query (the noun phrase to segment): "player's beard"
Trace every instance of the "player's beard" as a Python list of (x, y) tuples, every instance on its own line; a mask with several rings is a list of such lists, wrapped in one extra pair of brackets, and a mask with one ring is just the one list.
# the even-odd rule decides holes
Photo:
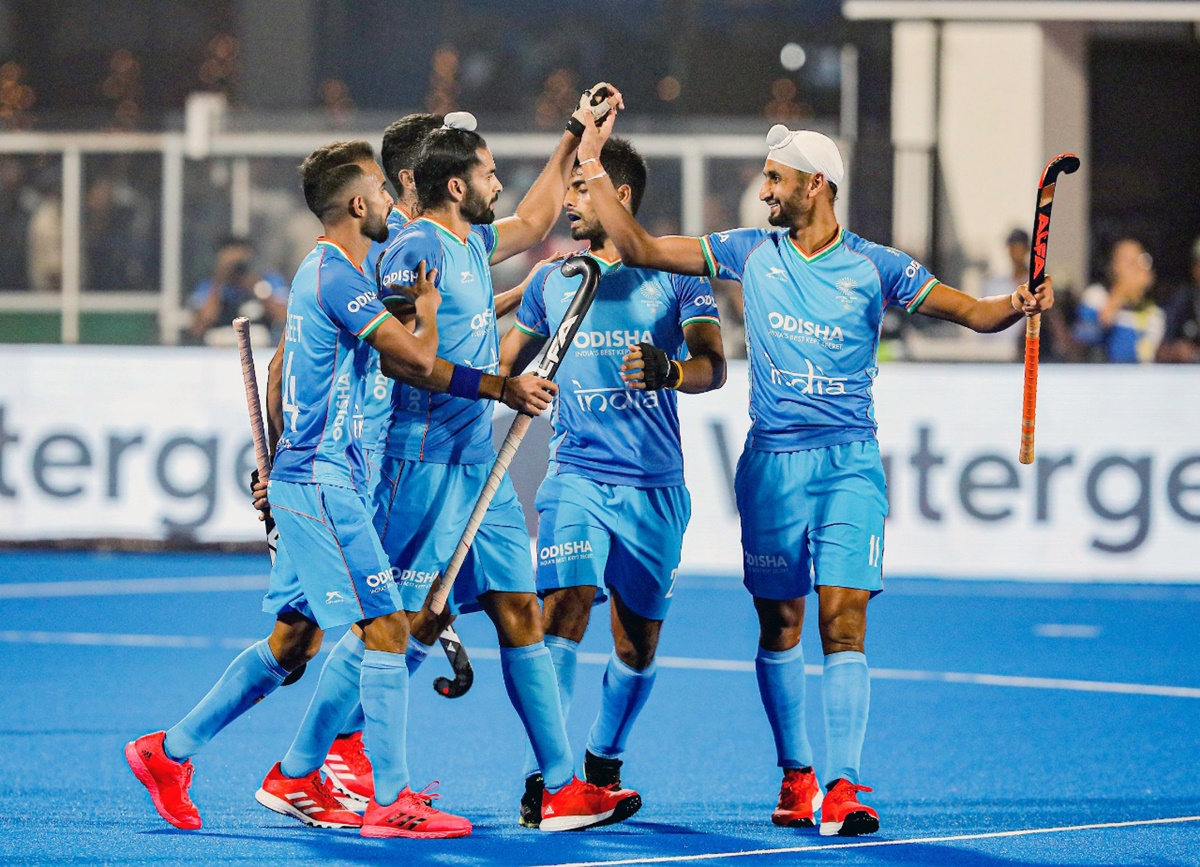
[(592, 248), (603, 246), (606, 240), (606, 234), (598, 221), (591, 222), (580, 219), (571, 224), (570, 231), (572, 239), (578, 241), (587, 241)]
[(469, 187), (467, 194), (460, 207), (461, 215), (470, 223), (476, 225), (490, 224), (494, 222), (495, 215), (490, 203), (472, 187)]
[(372, 215), (364, 222), (363, 233), (372, 241), (380, 243), (386, 242), (390, 234), (389, 228), (387, 224), (387, 215), (385, 212), (382, 216)]
[(770, 225), (778, 227), (790, 227), (794, 225), (799, 214), (795, 209), (789, 207), (789, 203), (783, 200), (777, 200), (779, 207), (778, 212), (769, 212), (768, 221)]

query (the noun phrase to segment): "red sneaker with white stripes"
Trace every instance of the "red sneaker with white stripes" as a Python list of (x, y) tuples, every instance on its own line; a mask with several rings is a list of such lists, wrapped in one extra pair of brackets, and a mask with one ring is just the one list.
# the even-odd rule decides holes
[(265, 807), (273, 811), (296, 819), (306, 825), (321, 828), (356, 828), (361, 826), (362, 820), (360, 816), (344, 807), (335, 795), (328, 783), (322, 780), (318, 770), (304, 777), (294, 778), (282, 775), (280, 764), (276, 763), (263, 781), (261, 788), (255, 794), (255, 799)]
[(821, 807), (823, 796), (818, 782), (812, 768), (802, 771), (796, 768), (785, 768), (777, 807), (772, 814), (772, 821), (776, 826), (785, 827), (810, 828), (815, 827), (815, 811)]
[(821, 808), (822, 818), (819, 831), (822, 836), (855, 836), (875, 833), (879, 828), (879, 818), (875, 810), (858, 802), (856, 793), (873, 791), (870, 787), (854, 784), (841, 777), (827, 791)]
[(334, 742), (321, 768), (328, 781), (339, 794), (339, 800), (349, 809), (360, 811), (366, 808), (374, 794), (373, 771), (372, 765), (364, 750), (362, 731), (340, 736)]
[(570, 783), (555, 792), (544, 790), (543, 794), (540, 830), (546, 832), (577, 830), (589, 827), (612, 824), (623, 821), (636, 813), (642, 805), (640, 795), (634, 790), (602, 788), (574, 777)]
[(417, 793), (407, 787), (402, 790), (395, 802), (385, 806), (378, 805), (372, 797), (362, 818), (361, 836), (369, 838), (420, 838), (437, 839), (463, 837), (472, 833), (472, 825), (468, 819), (435, 809), (430, 805), (441, 796), (431, 791), (439, 784), (435, 781)]
[(201, 829), (202, 822), (198, 811), (188, 794), (195, 768), (189, 759), (179, 763), (167, 755), (163, 747), (165, 732), (159, 731), (142, 736), (126, 745), (125, 756), (132, 771), (149, 792), (153, 804), (161, 816), (175, 827), (188, 830)]

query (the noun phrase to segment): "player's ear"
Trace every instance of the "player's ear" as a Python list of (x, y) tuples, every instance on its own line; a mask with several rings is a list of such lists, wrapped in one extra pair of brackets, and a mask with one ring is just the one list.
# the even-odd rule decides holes
[(619, 200), (626, 208), (628, 210), (632, 211), (632, 190), (629, 184), (622, 184), (616, 191)]
[(447, 186), (450, 197), (454, 202), (460, 202), (465, 199), (467, 192), (467, 183), (464, 179), (457, 177), (452, 177), (447, 181)]
[(366, 215), (367, 209), (365, 199), (362, 195), (357, 195), (349, 201), (348, 207), (349, 212), (352, 217), (360, 219)]
[(400, 169), (398, 173), (398, 178), (402, 187), (397, 190), (397, 194), (402, 197), (405, 189), (411, 189), (415, 188), (415, 177), (412, 169)]

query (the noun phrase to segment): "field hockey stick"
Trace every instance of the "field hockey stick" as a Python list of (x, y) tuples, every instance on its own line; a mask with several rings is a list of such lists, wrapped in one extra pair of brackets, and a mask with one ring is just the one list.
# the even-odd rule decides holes
[[(1074, 153), (1063, 153), (1053, 158), (1046, 166), (1039, 185), (1030, 260), (1028, 286), (1032, 293), (1044, 281), (1051, 213), (1057, 179), (1060, 174), (1073, 174), (1080, 166), (1080, 159)], [(1040, 313), (1026, 317), (1026, 329), (1020, 453), (1018, 458), (1022, 464), (1031, 464), (1034, 459), (1034, 447), (1038, 370), (1040, 354)]]
[[(514, 419), (462, 536), (450, 561), (432, 589), (427, 603), (434, 614), (439, 614), (444, 610), (455, 579), (465, 560), (478, 530), (500, 484), (532, 420), (532, 416), (519, 412)], [(544, 379), (552, 380), (594, 299), (600, 278), (600, 267), (589, 256), (577, 255), (569, 258), (562, 264), (561, 271), (567, 277), (582, 275), (583, 279), (563, 319), (539, 359), (533, 374)]]
[[(258, 478), (268, 478), (271, 465), (264, 425), (260, 395), (257, 380), (250, 337), (250, 320), (246, 317), (236, 317), (232, 324), (236, 336), (243, 379)], [(277, 554), (279, 534), (269, 508), (264, 514), (264, 526), (270, 559), (273, 564)], [(304, 675), (306, 664), (302, 665), (290, 672), (282, 682), (283, 686), (294, 684)]]

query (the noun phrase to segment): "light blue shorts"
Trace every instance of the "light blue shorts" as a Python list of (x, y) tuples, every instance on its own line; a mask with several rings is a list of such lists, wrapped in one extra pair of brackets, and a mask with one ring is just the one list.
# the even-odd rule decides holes
[(606, 587), (613, 589), (633, 612), (649, 620), (663, 621), (669, 608), (681, 552), (683, 535), (690, 518), (690, 497), (686, 487), (640, 488), (596, 482), (579, 474), (559, 472), (544, 479), (536, 498), (539, 520), (537, 586), (540, 594), (571, 586), (597, 586), (596, 604), (607, 600)]
[(781, 601), (803, 597), (816, 585), (868, 590), (873, 595), (883, 590), (882, 562), (884, 523), (888, 510), (885, 480), (877, 441), (872, 440), (779, 454), (746, 448), (738, 463), (734, 486), (741, 519), (745, 587), (756, 597)]
[[(490, 463), (449, 465), (384, 457), (380, 463), (380, 476), (375, 492), (375, 524), (401, 590), (405, 611), (421, 610), (432, 584), (450, 560), (491, 469)], [(454, 584), (448, 607), (455, 614), (481, 610), (476, 598), (488, 591), (535, 593), (529, 535), (514, 486), (505, 474)]]
[(269, 481), (268, 498), (281, 537), (262, 610), (276, 615), (292, 609), (327, 629), (402, 610), (402, 597), (392, 578), (391, 568), (372, 524), (372, 510), (367, 498), (351, 489), (327, 484), (302, 484), (273, 480)]

